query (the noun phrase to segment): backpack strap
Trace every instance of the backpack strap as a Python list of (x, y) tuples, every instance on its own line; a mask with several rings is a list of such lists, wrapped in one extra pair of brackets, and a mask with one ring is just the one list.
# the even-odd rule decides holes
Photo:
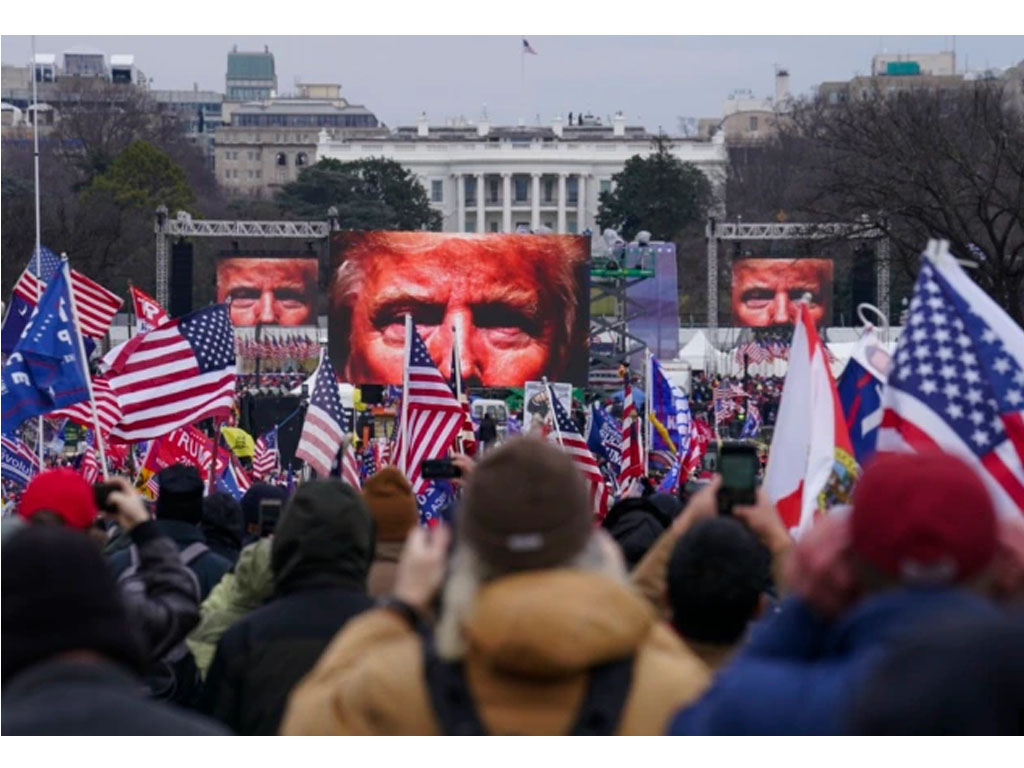
[(572, 729), (569, 735), (591, 736), (612, 735), (617, 732), (631, 687), (633, 667), (633, 657), (614, 660), (591, 669), (584, 698)]
[(183, 565), (189, 566), (206, 552), (210, 551), (208, 546), (200, 540), (189, 545), (180, 551), (179, 555)]
[[(424, 668), (428, 694), (436, 717), (444, 735), (480, 736), (489, 734), (481, 720), (468, 684), (463, 663), (443, 660), (438, 656), (432, 633), (428, 632), (423, 636)], [(633, 657), (606, 662), (590, 670), (585, 694), (569, 735), (594, 736), (614, 734), (618, 729), (632, 683)]]
[(438, 656), (432, 631), (423, 632), (423, 662), (428, 694), (443, 735), (483, 736), (488, 734), (479, 717), (468, 686), (462, 662), (447, 662)]

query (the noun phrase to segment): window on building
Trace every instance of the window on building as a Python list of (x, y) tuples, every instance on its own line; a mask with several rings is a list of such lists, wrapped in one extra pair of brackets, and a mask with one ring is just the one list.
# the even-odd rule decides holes
[(528, 179), (520, 176), (521, 177), (514, 177), (514, 200), (517, 202), (526, 202), (528, 198)]
[(554, 192), (555, 180), (549, 177), (544, 179), (543, 185), (544, 189), (543, 196), (544, 203), (552, 203), (554, 200)]
[(225, 170), (225, 179), (230, 179), (231, 177), (231, 171), (229, 170)]
[(612, 188), (612, 183), (610, 179), (601, 179), (599, 183), (599, 193), (610, 193)]
[(304, 166), (308, 164), (308, 158), (306, 152), (300, 152), (296, 154), (295, 163), (296, 166)]
[(279, 166), (287, 166), (287, 156), (284, 152), (280, 152), (276, 154), (275, 162)]
[(256, 179), (260, 179), (261, 177), (261, 170), (256, 170), (255, 173), (255, 177)]
[(573, 204), (578, 202), (578, 192), (579, 188), (578, 181), (578, 177), (572, 176), (567, 179), (566, 185), (567, 199), (568, 203)]
[(489, 190), (487, 203), (495, 203), (499, 202), (499, 180), (496, 178), (489, 178), (488, 183)]
[(489, 231), (492, 233), (499, 233), (499, 226), (497, 221), (491, 221), (489, 224)]
[(468, 213), (466, 216), (466, 232), (476, 232), (476, 213)]
[(251, 170), (250, 169), (247, 173), (249, 179), (252, 180), (254, 177), (254, 172)]
[(468, 176), (464, 178), (464, 185), (466, 202), (467, 206), (476, 207), (477, 183), (476, 177)]
[(431, 202), (443, 202), (443, 180), (431, 180)]
[(752, 132), (756, 132), (758, 129), (758, 116), (751, 116), (749, 119), (749, 130)]
[(577, 219), (573, 216), (568, 216), (567, 219), (567, 233), (572, 234), (577, 234), (578, 230)]

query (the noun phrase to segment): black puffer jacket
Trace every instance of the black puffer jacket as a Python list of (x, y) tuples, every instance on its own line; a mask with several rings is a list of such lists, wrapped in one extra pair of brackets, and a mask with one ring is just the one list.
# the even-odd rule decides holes
[(303, 485), (285, 508), (274, 535), (272, 557), (276, 596), (267, 604), (246, 616), (223, 635), (207, 677), (201, 708), (241, 735), (276, 734), (292, 688), (310, 671), (330, 641), (351, 617), (371, 607), (373, 602), (366, 592), (366, 580), (373, 553), (374, 535), (372, 517), (357, 491), (338, 479), (327, 479)]

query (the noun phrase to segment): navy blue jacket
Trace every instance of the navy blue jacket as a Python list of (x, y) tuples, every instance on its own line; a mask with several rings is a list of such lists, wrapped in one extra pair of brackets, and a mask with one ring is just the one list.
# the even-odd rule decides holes
[(747, 644), (728, 666), (721, 670), (706, 695), (674, 717), (668, 732), (673, 735), (824, 735), (845, 733), (849, 707), (868, 672), (892, 643), (893, 639), (923, 621), (949, 611), (957, 610), (986, 615), (998, 610), (978, 595), (962, 591), (946, 590), (902, 590), (880, 594), (859, 604), (835, 622), (819, 618), (802, 600), (785, 600), (777, 614), (756, 625)]

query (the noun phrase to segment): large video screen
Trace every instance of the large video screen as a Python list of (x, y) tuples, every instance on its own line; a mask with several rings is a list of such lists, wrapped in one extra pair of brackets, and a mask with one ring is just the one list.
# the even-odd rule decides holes
[(802, 259), (746, 258), (732, 262), (732, 319), (736, 326), (765, 327), (792, 326), (797, 316), (797, 302), (809, 293), (808, 308), (817, 327), (831, 323), (833, 287), (833, 262), (828, 259), (806, 258)]
[(587, 377), (589, 309), (588, 273), (589, 239), (581, 236), (504, 234), (457, 234), (418, 232), (339, 232), (332, 235), (328, 338), (330, 356), (343, 379), (354, 384), (401, 384), (404, 346), (404, 315), (409, 312), (435, 363), (446, 377), (450, 374), (454, 329), (459, 329), (463, 379), (466, 387), (520, 387), (528, 380), (548, 379), (583, 385)]
[(222, 257), (217, 262), (217, 302), (230, 302), (230, 314), (232, 322), (236, 327), (263, 325), (295, 326), (316, 326), (318, 314), (318, 259), (314, 256), (274, 257), (241, 255)]

